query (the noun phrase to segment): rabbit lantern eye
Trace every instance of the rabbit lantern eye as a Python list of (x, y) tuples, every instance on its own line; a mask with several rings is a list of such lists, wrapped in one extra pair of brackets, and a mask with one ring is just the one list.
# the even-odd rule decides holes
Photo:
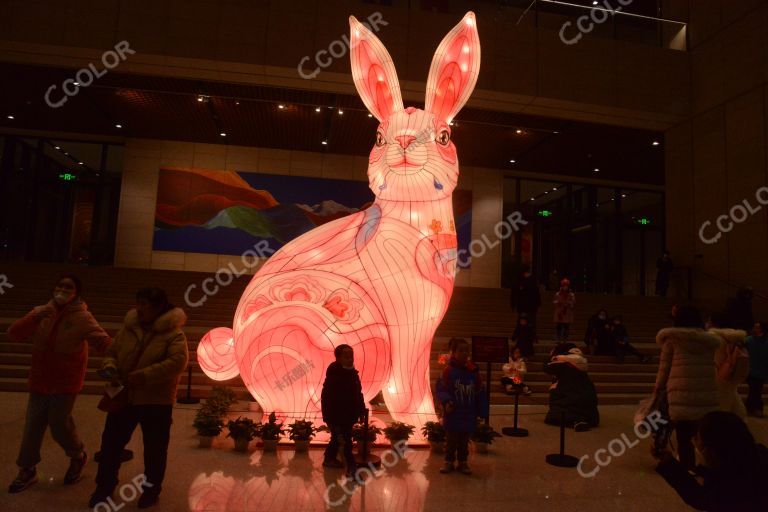
[(444, 145), (444, 146), (449, 144), (450, 139), (450, 134), (447, 129), (442, 129), (438, 134), (436, 140), (439, 144)]
[(379, 147), (383, 146), (386, 142), (384, 136), (381, 131), (377, 131), (375, 144)]

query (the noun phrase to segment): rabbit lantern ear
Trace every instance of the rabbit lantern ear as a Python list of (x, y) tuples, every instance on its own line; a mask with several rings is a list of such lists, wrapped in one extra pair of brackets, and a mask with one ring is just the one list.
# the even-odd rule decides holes
[(437, 48), (431, 64), (426, 91), (425, 111), (433, 113), (439, 120), (450, 123), (466, 102), (471, 94), (476, 84), (480, 66), (480, 46), (475, 15), (470, 11), (464, 17), (445, 37)]
[(364, 103), (368, 109), (379, 121), (383, 122), (394, 112), (403, 110), (403, 103), (398, 79), (392, 58), (378, 37), (352, 15), (349, 20), (350, 24), (350, 44), (351, 66), (355, 86)]

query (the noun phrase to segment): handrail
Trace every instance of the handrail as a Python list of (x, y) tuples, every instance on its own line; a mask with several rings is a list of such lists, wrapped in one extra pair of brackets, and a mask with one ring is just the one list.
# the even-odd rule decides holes
[[(696, 273), (737, 289), (747, 288), (748, 286), (743, 284), (739, 284), (709, 273), (693, 266), (681, 266), (680, 269), (686, 269), (690, 277), (694, 273)], [(768, 294), (755, 289), (753, 287), (749, 287), (753, 293), (753, 297), (768, 301)], [(689, 278), (688, 283), (688, 292), (689, 298), (692, 298), (692, 285), (693, 287), (692, 279)]]

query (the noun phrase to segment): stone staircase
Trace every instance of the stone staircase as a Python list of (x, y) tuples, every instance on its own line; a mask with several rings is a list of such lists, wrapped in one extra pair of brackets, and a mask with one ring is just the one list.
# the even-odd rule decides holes
[[(185, 329), (190, 344), (191, 394), (197, 397), (207, 397), (212, 385), (229, 385), (244, 399), (247, 393), (239, 377), (226, 382), (214, 382), (202, 372), (196, 362), (196, 349), (199, 339), (212, 327), (229, 326), (240, 296), (251, 277), (246, 275), (223, 287), (202, 306), (196, 308), (185, 306), (184, 293), (191, 284), (197, 284), (194, 299), (199, 298), (201, 282), (213, 274), (192, 272), (37, 264), (3, 264), (0, 270), (14, 286), (0, 296), (0, 391), (25, 391), (27, 374), (31, 360), (31, 347), (27, 344), (10, 342), (6, 332), (11, 322), (48, 299), (53, 282), (63, 273), (76, 273), (84, 283), (83, 296), (97, 320), (113, 335), (121, 326), (125, 312), (132, 307), (135, 290), (146, 285), (165, 288), (174, 304), (183, 306), (189, 318)], [(509, 306), (508, 291), (503, 289), (456, 288), (446, 318), (438, 328), (432, 349), (431, 377), (436, 380), (442, 370), (437, 358), (447, 351), (448, 338), (455, 336), (512, 336), (515, 317)], [(622, 315), (636, 347), (646, 354), (657, 356), (659, 351), (653, 340), (658, 329), (667, 325), (670, 303), (659, 298), (578, 294), (576, 320), (572, 327), (572, 340), (581, 345), (588, 317), (602, 306), (612, 315)], [(634, 404), (652, 392), (658, 360), (646, 364), (635, 364), (633, 357), (620, 365), (613, 357), (591, 356), (589, 360), (590, 375), (596, 386), (601, 404)], [(539, 343), (535, 355), (528, 363), (528, 383), (535, 394), (522, 398), (522, 403), (546, 403), (550, 378), (542, 369), (554, 344), (554, 326), (552, 322), (551, 294), (545, 292), (538, 320)], [(500, 384), (501, 364), (492, 364), (491, 369), (491, 404), (513, 404), (513, 398), (504, 394)], [(102, 385), (95, 372), (100, 363), (98, 358), (90, 357), (84, 393), (101, 393)], [(186, 393), (187, 379), (185, 375), (179, 393)], [(485, 376), (486, 364), (480, 363)]]

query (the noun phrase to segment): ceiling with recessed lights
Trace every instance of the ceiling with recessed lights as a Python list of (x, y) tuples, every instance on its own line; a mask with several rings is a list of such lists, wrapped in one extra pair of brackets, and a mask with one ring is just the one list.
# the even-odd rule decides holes
[[(75, 132), (109, 136), (150, 138), (359, 155), (367, 155), (374, 141), (376, 125), (357, 96), (293, 89), (110, 73), (88, 87), (82, 87), (59, 108), (50, 108), (43, 99), (48, 88), (72, 76), (72, 70), (4, 63), (0, 63), (0, 73), (13, 79), (0, 81), (0, 133), (4, 127), (61, 132)], [(665, 181), (662, 134), (650, 131), (530, 116), (465, 107), (454, 121), (452, 139), (457, 146), (462, 165), (563, 175), (594, 179), (617, 180), (659, 185)]]

